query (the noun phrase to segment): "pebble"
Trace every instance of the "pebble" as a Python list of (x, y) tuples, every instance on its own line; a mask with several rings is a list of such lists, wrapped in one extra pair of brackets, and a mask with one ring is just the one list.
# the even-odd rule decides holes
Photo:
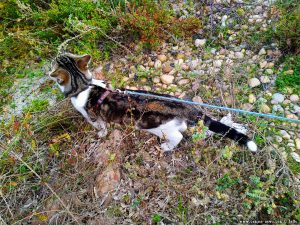
[(274, 112), (278, 112), (276, 111), (280, 112), (284, 112), (284, 110), (282, 106), (278, 105), (274, 105), (273, 108), (272, 108)]
[(203, 103), (202, 98), (200, 96), (197, 96), (193, 97), (192, 101), (195, 102), (199, 103)]
[(273, 70), (271, 69), (266, 69), (266, 73), (270, 75), (274, 74), (273, 73)]
[(195, 46), (197, 47), (204, 46), (206, 43), (206, 39), (196, 39), (195, 42)]
[(271, 110), (269, 106), (265, 104), (262, 104), (260, 107), (261, 112), (264, 113), (270, 113)]
[(165, 63), (164, 65), (163, 63), (162, 69), (163, 73), (170, 73), (172, 70), (173, 69), (170, 65), (170, 63)]
[(160, 60), (156, 60), (154, 64), (154, 67), (157, 69), (161, 68), (162, 62)]
[(252, 88), (259, 86), (261, 83), (259, 80), (260, 79), (255, 78), (251, 78), (248, 82), (248, 85)]
[(266, 83), (270, 83), (270, 80), (268, 76), (261, 76), (260, 79), (261, 83), (266, 84)]
[(298, 137), (296, 140), (295, 138), (295, 143), (297, 151), (298, 150), (300, 150), (300, 140)]
[(158, 77), (154, 77), (153, 80), (154, 83), (156, 84), (160, 83), (160, 78)]
[(280, 130), (280, 133), (283, 138), (287, 140), (291, 139), (290, 138), (290, 135), (284, 130)]
[(295, 113), (300, 114), (300, 107), (296, 105), (294, 105), (294, 109)]
[(247, 110), (251, 110), (252, 108), (252, 104), (246, 103), (242, 105), (242, 109)]
[(163, 55), (159, 55), (157, 56), (158, 60), (160, 60), (162, 62), (166, 62), (167, 60), (167, 56)]
[(242, 59), (244, 56), (243, 52), (235, 52), (235, 57), (238, 59)]
[(161, 77), (160, 78), (163, 84), (172, 84), (174, 80), (175, 77), (171, 75), (161, 75)]
[(248, 98), (248, 102), (252, 104), (255, 102), (256, 102), (256, 98), (254, 94), (250, 94)]
[(177, 84), (180, 85), (185, 85), (190, 83), (190, 80), (188, 79), (182, 79), (178, 81)]
[(190, 67), (186, 64), (185, 63), (181, 65), (181, 69), (183, 69), (185, 71), (189, 71)]
[(292, 157), (295, 161), (300, 163), (300, 158), (299, 154), (295, 153), (297, 152), (292, 152), (291, 155)]
[(283, 139), (283, 138), (279, 136), (275, 136), (276, 141), (279, 143), (281, 143)]
[(181, 53), (177, 54), (176, 58), (177, 60), (182, 59), (184, 59), (185, 55)]
[(222, 66), (222, 60), (217, 60), (213, 61), (213, 63), (214, 67), (217, 67), (218, 68)]
[(279, 93), (274, 93), (276, 94), (273, 94), (271, 103), (274, 104), (282, 103), (284, 100), (284, 95), (283, 95)]
[(263, 48), (259, 51), (258, 55), (265, 55), (266, 54), (266, 50)]
[(260, 62), (260, 68), (265, 68), (267, 65), (268, 64), (267, 61), (262, 61), (264, 62)]
[(290, 101), (294, 103), (298, 102), (299, 100), (299, 96), (295, 94), (292, 94), (290, 97)]

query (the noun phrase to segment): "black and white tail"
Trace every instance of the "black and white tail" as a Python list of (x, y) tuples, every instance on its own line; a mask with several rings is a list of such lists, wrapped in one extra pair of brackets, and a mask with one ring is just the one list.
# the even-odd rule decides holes
[(247, 146), (250, 151), (255, 152), (257, 151), (257, 146), (255, 142), (249, 139), (250, 138), (246, 135), (237, 131), (237, 130), (226, 125), (220, 122), (216, 121), (211, 118), (207, 116), (204, 116), (204, 123), (209, 129), (209, 130), (219, 134), (221, 134), (228, 138), (229, 138), (239, 143), (239, 144)]

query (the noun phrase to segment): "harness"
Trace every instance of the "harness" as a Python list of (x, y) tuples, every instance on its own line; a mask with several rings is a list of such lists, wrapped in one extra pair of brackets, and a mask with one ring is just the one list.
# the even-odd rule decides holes
[(112, 90), (108, 89), (106, 89), (106, 90), (100, 97), (97, 101), (97, 104), (96, 106), (98, 109), (108, 95), (113, 92)]
[(113, 93), (126, 94), (127, 94), (127, 91), (123, 91), (119, 89), (114, 90), (108, 89), (105, 90), (105, 91), (100, 97), (97, 101), (96, 107), (99, 108), (100, 106), (109, 94)]

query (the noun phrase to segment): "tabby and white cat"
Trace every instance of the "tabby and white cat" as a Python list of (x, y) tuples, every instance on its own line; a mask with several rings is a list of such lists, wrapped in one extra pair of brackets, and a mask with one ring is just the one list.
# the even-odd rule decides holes
[[(212, 131), (223, 135), (238, 142), (239, 144), (247, 146), (253, 152), (257, 151), (257, 145), (245, 135), (226, 125), (212, 119), (200, 111), (195, 106), (181, 103), (134, 95), (127, 95), (122, 92), (108, 91), (104, 82), (100, 80), (96, 80), (92, 78), (92, 74), (88, 66), (92, 56), (86, 55), (81, 56), (70, 54), (65, 54), (56, 58), (52, 70), (49, 75), (57, 84), (66, 97), (70, 97), (73, 105), (86, 119), (92, 125), (99, 130), (98, 136), (104, 137), (107, 133), (106, 123), (113, 122), (123, 124), (129, 124), (133, 123), (137, 129), (144, 130), (156, 135), (166, 141), (160, 145), (163, 151), (171, 151), (179, 144), (183, 137), (182, 133), (190, 126), (194, 124), (199, 120), (203, 120), (205, 125)], [(144, 93), (146, 91), (135, 91)], [(160, 95), (151, 92), (151, 94)]]

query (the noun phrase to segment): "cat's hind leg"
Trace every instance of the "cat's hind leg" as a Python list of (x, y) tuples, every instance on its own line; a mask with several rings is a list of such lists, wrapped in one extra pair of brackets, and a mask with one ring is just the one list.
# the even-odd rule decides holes
[(174, 119), (170, 121), (155, 128), (149, 129), (144, 129), (147, 131), (151, 133), (156, 135), (162, 139), (166, 139), (165, 140), (161, 145), (162, 150), (165, 151), (171, 151), (179, 144), (183, 137), (182, 133), (180, 132), (184, 132), (187, 128), (186, 122), (182, 120)]

